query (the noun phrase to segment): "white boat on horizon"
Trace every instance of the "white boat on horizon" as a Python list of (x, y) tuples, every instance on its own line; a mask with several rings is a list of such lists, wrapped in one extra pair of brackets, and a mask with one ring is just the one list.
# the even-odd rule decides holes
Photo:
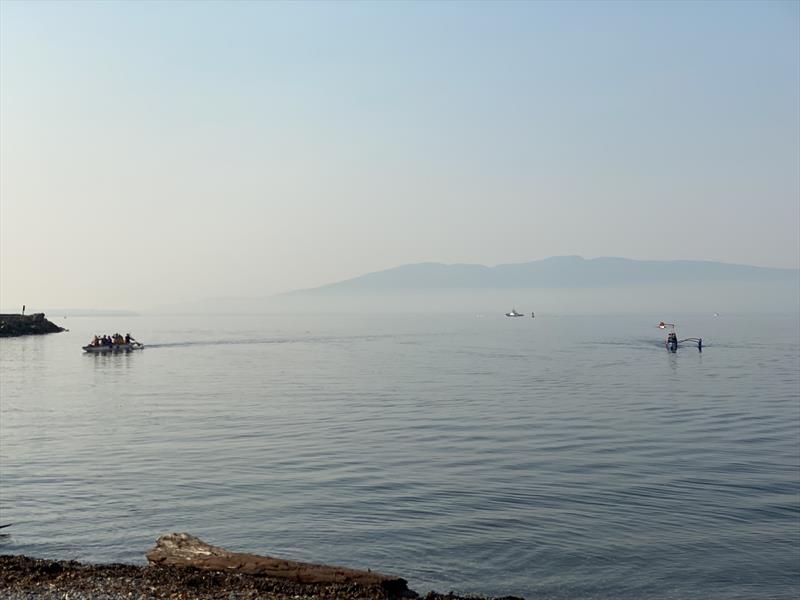
[(515, 308), (513, 308), (511, 312), (505, 313), (506, 318), (507, 317), (522, 317), (525, 315), (522, 313), (517, 312)]

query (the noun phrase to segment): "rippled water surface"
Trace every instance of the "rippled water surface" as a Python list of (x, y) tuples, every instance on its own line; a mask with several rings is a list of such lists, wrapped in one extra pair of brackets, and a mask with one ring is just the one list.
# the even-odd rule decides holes
[[(69, 318), (65, 334), (0, 340), (0, 522), (13, 522), (11, 538), (0, 540), (0, 552), (89, 561), (140, 563), (158, 535), (184, 530), (225, 548), (401, 574), (414, 589), (549, 598), (795, 598), (800, 592), (800, 338), (796, 316), (678, 317), (678, 337), (702, 335), (707, 347), (666, 353), (654, 324), (662, 318), (441, 316), (333, 316)], [(149, 346), (141, 352), (109, 356), (84, 355), (79, 348), (92, 333), (131, 332)]]

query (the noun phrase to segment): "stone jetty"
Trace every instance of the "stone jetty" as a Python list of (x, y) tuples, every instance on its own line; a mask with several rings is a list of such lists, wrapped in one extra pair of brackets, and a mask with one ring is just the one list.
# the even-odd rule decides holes
[(31, 315), (13, 314), (0, 314), (0, 337), (10, 337), (28, 335), (34, 335), (60, 332), (66, 330), (47, 320), (44, 313), (36, 313)]

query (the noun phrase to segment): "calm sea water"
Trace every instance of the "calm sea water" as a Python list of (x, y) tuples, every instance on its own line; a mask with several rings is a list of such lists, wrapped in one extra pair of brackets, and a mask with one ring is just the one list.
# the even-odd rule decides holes
[[(229, 549), (377, 570), (406, 576), (412, 589), (549, 598), (795, 598), (800, 592), (800, 334), (797, 317), (761, 316), (677, 317), (679, 337), (703, 336), (707, 347), (666, 353), (655, 325), (662, 317), (507, 317), (469, 315), (73, 318), (61, 322), (72, 330), (61, 334), (0, 340), (0, 522), (13, 522), (12, 537), (0, 541), (0, 552), (85, 561), (145, 563), (144, 554), (160, 534), (182, 530)], [(110, 356), (84, 355), (79, 348), (95, 333), (129, 332), (150, 346), (141, 352)]]

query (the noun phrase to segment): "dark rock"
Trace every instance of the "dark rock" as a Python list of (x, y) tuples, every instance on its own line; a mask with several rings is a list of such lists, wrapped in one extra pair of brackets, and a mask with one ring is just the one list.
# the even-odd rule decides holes
[(26, 335), (34, 335), (60, 332), (65, 330), (46, 319), (44, 313), (37, 313), (32, 315), (8, 314), (0, 314), (0, 337), (10, 337)]

